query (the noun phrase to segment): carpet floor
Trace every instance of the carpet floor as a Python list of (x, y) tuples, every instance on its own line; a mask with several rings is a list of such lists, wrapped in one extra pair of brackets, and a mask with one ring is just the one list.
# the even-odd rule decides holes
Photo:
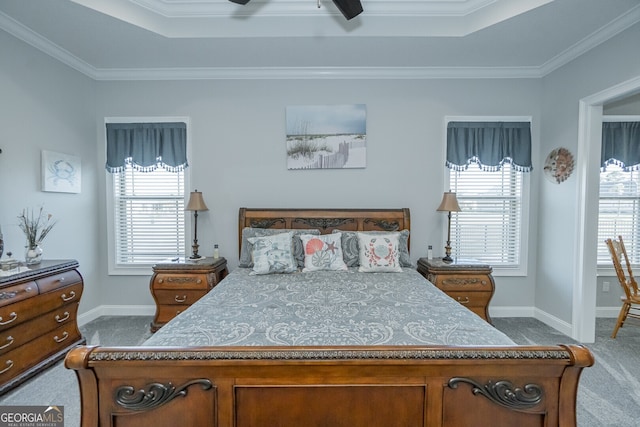
[[(587, 346), (594, 354), (596, 361), (595, 365), (584, 370), (580, 382), (578, 397), (577, 414), (579, 427), (640, 427), (640, 327), (631, 324), (621, 329), (615, 341), (609, 337), (616, 319), (598, 319), (596, 323), (596, 342)], [(79, 390), (74, 373), (66, 369), (61, 362), (0, 397), (0, 406), (11, 405), (53, 405), (64, 406), (65, 418), (65, 427), (80, 427), (80, 411)], [(80, 328), (88, 344), (112, 346), (121, 345), (140, 345), (150, 336), (149, 327), (152, 317), (134, 316), (103, 316)], [(495, 326), (521, 345), (549, 345), (561, 343), (575, 343), (571, 339), (554, 329), (532, 318), (494, 318)]]

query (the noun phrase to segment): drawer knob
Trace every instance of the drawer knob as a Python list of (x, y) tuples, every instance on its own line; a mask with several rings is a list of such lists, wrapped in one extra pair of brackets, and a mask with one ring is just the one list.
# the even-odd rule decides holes
[(202, 284), (202, 279), (198, 278), (200, 279), (197, 279), (196, 283), (200, 284), (201, 282)]
[(470, 300), (468, 296), (463, 297), (465, 298), (461, 297), (457, 297), (457, 301), (461, 304), (467, 304), (471, 301)]
[(10, 318), (9, 320), (5, 321), (4, 322), (2, 317), (0, 317), (0, 325), (6, 325), (16, 320), (18, 316), (17, 315), (15, 312), (11, 312), (9, 316)]
[(60, 343), (64, 341), (69, 337), (69, 333), (65, 331), (64, 331), (61, 338), (56, 335), (53, 339), (58, 343)]
[(164, 282), (164, 279), (159, 279), (158, 282), (160, 284)]
[(0, 374), (2, 374), (10, 370), (14, 365), (13, 361), (11, 360), (7, 360), (6, 365), (8, 366), (5, 369), (1, 370), (0, 369)]
[(70, 315), (69, 312), (65, 311), (63, 314), (64, 317), (59, 316), (61, 315), (56, 315), (55, 318), (56, 322), (61, 323), (69, 319)]
[(174, 299), (176, 303), (177, 302), (179, 303), (183, 303), (187, 300), (187, 296), (185, 295), (184, 294), (181, 298), (179, 295), (176, 295)]
[(8, 336), (6, 339), (7, 343), (1, 346), (0, 345), (0, 349), (4, 349), (10, 346), (15, 341), (13, 337), (12, 336)]
[(65, 293), (61, 295), (62, 300), (66, 302), (70, 301), (74, 299), (76, 295), (74, 291), (71, 291), (67, 297), (67, 294)]

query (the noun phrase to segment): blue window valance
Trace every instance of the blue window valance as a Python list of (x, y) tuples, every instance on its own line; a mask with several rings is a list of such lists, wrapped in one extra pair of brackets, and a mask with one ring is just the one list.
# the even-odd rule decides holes
[(466, 170), (472, 162), (478, 165), (484, 170), (489, 171), (497, 171), (506, 163), (510, 163), (516, 171), (527, 172), (532, 171), (531, 152), (531, 131), (529, 122), (449, 122), (447, 129), (447, 142), (446, 167), (456, 171)]
[(601, 168), (604, 171), (608, 165), (614, 164), (622, 167), (624, 171), (640, 170), (640, 122), (603, 122), (602, 135)]
[(161, 168), (173, 172), (181, 171), (188, 166), (186, 152), (186, 124), (179, 122), (174, 123), (106, 123), (107, 155), (106, 168), (109, 173), (116, 173), (124, 171), (126, 165), (132, 166), (135, 170), (145, 172), (151, 171)]

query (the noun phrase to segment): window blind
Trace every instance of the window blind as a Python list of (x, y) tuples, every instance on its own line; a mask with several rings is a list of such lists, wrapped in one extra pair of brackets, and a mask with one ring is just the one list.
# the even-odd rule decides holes
[(599, 204), (597, 261), (599, 265), (611, 265), (612, 261), (604, 240), (608, 238), (613, 238), (622, 235), (631, 264), (640, 265), (640, 170), (624, 170), (621, 165), (609, 164), (605, 170), (600, 172), (600, 195)]
[(117, 265), (150, 264), (162, 261), (168, 258), (183, 257), (185, 253), (185, 240), (184, 171), (170, 172), (160, 168), (150, 172), (140, 172), (128, 164), (122, 172), (112, 174), (114, 194), (115, 252)]
[(497, 267), (516, 268), (521, 263), (520, 259), (523, 185), (523, 174), (515, 170), (514, 166), (506, 162), (499, 171), (484, 171), (479, 168), (471, 167), (463, 171), (450, 171), (450, 189), (455, 192), (462, 211), (452, 215), (451, 229), (452, 253), (455, 258), (473, 258)]

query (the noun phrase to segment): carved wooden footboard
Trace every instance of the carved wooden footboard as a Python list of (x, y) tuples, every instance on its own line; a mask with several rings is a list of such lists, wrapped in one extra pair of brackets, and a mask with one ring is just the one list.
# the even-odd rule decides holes
[(583, 368), (593, 365), (592, 353), (581, 345), (556, 346), (481, 348), (465, 347), (223, 347), (157, 348), (142, 347), (118, 348), (82, 346), (69, 352), (65, 361), (67, 367), (75, 370), (80, 383), (82, 407), (82, 427), (113, 426), (194, 426), (201, 427), (346, 426), (350, 427), (391, 426), (563, 426), (576, 426), (575, 408), (579, 376)]

